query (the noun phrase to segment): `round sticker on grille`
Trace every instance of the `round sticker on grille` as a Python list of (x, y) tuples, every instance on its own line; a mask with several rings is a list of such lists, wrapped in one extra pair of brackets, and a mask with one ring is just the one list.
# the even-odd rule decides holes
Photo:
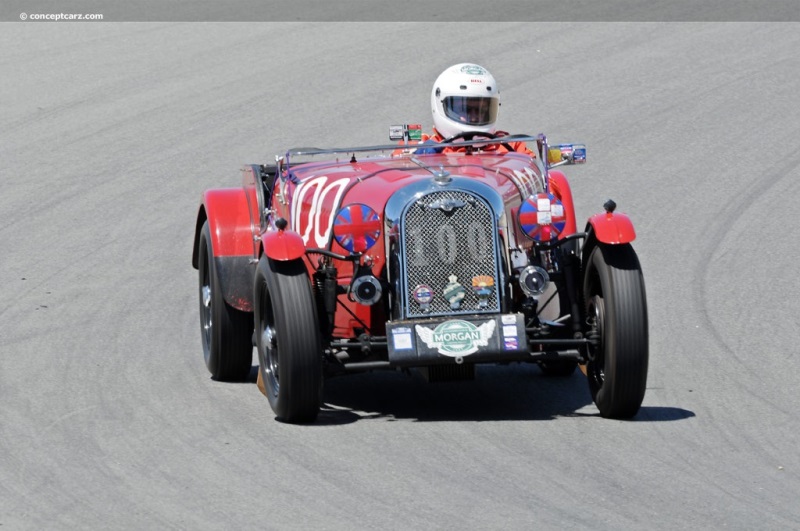
[(434, 295), (433, 291), (431, 287), (425, 284), (416, 286), (413, 291), (412, 295), (414, 299), (419, 305), (421, 309), (428, 309), (432, 300)]
[(521, 204), (518, 214), (519, 225), (526, 235), (536, 241), (547, 241), (560, 235), (566, 224), (566, 217), (562, 203), (552, 193), (540, 193), (531, 196)]

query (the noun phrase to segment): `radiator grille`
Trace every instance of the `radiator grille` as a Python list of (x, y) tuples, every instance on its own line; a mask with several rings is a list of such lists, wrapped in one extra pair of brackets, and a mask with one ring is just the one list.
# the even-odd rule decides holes
[[(455, 190), (433, 192), (418, 199), (407, 208), (403, 216), (403, 233), (404, 269), (406, 311), (408, 317), (499, 312), (497, 248), (497, 230), (491, 208), (483, 199), (466, 192)], [(452, 276), (463, 288), (464, 297), (459, 307), (454, 309), (446, 296), (451, 294), (447, 287), (452, 287)], [(489, 277), (494, 284), (489, 293), (481, 296), (472, 288), (474, 277)], [(426, 302), (425, 291), (425, 286), (429, 287), (432, 295), (431, 301)]]

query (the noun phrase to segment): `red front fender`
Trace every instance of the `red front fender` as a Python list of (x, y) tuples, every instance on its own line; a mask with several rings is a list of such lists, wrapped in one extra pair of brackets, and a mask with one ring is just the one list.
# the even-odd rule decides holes
[(305, 253), (305, 245), (302, 238), (297, 232), (290, 230), (272, 230), (264, 233), (261, 238), (264, 252), (270, 259), (281, 261), (285, 261), (292, 260), (303, 257)]
[(624, 214), (615, 212), (613, 213), (607, 212), (594, 215), (588, 220), (587, 227), (587, 233), (590, 227), (598, 241), (607, 244), (624, 244), (632, 242), (636, 237), (633, 225), (629, 217)]

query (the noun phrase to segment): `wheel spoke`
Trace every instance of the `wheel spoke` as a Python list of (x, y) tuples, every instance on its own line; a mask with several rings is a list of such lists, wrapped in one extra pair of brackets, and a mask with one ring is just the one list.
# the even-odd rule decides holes
[(604, 365), (605, 361), (604, 350), (604, 303), (603, 299), (600, 295), (596, 295), (591, 299), (590, 308), (588, 313), (591, 326), (590, 337), (596, 341), (596, 346), (590, 347), (590, 354), (591, 360), (589, 365), (589, 369), (598, 386), (602, 386), (604, 379)]
[(263, 327), (261, 339), (263, 348), (264, 348), (267, 365), (266, 369), (270, 377), (275, 381), (276, 389), (279, 384), (279, 363), (277, 354), (274, 327), (267, 325)]
[(211, 289), (209, 285), (205, 285), (201, 288), (202, 294), (202, 301), (205, 308), (210, 308), (211, 304)]
[(201, 304), (202, 302), (201, 315), (203, 332), (205, 335), (206, 344), (211, 344), (211, 334), (213, 322), (212, 322), (211, 299), (212, 299), (210, 286), (206, 284), (201, 287)]

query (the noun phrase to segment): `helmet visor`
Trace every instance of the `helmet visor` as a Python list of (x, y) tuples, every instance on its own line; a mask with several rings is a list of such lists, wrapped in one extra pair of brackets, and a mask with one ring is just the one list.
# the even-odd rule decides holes
[(450, 96), (443, 99), (443, 107), (447, 117), (457, 122), (464, 124), (478, 126), (483, 126), (494, 123), (496, 120), (499, 104), (498, 98)]

